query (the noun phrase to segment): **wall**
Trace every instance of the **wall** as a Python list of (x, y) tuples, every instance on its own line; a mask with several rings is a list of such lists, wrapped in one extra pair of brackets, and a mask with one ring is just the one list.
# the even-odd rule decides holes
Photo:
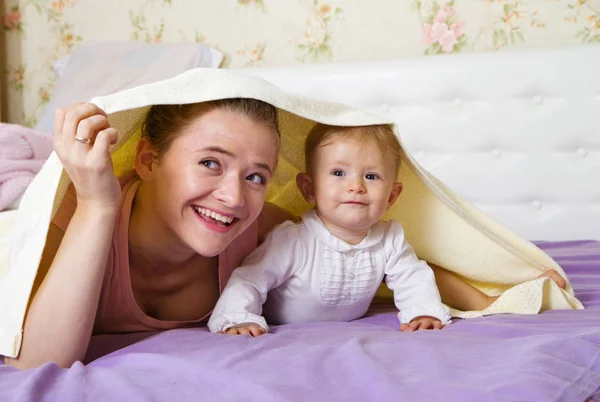
[(528, 1), (486, 0), (248, 0), (132, 0), (125, 2), (118, 0), (4, 0), (4, 13), (0, 20), (0, 26), (6, 36), (6, 60), (2, 72), (3, 86), (7, 87), (9, 103), (5, 105), (5, 120), (33, 126), (44, 109), (57, 80), (52, 65), (55, 60), (87, 40), (194, 41), (204, 42), (226, 53), (225, 67), (243, 67), (407, 57), (463, 52), (477, 52), (557, 46), (585, 43), (600, 42), (600, 0), (532, 0)]
[[(5, 69), (6, 61), (5, 62), (6, 54), (5, 33), (4, 29), (0, 29), (0, 122), (3, 122), (7, 117), (6, 107), (7, 107), (6, 99), (7, 95), (7, 88), (3, 74)], [(0, 0), (0, 11), (4, 9), (4, 0)]]

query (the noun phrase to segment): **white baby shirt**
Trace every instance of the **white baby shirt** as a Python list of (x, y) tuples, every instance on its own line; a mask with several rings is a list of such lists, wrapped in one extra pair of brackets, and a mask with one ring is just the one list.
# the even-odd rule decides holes
[(234, 270), (210, 318), (208, 326), (212, 332), (222, 331), (241, 323), (255, 323), (268, 330), (267, 324), (261, 313), (272, 324), (296, 323), (314, 321), (347, 321), (359, 318), (366, 313), (375, 294), (385, 274), (387, 286), (394, 292), (394, 303), (400, 311), (398, 316), (401, 323), (407, 323), (417, 316), (434, 316), (446, 325), (450, 319), (449, 310), (441, 301), (432, 270), (424, 261), (419, 260), (405, 238), (402, 226), (397, 221), (379, 222), (372, 227), (366, 237), (358, 245), (351, 245), (336, 237), (329, 232), (313, 209), (303, 214), (301, 223), (286, 222), (278, 226), (268, 235), (263, 244), (250, 254), (241, 266)]

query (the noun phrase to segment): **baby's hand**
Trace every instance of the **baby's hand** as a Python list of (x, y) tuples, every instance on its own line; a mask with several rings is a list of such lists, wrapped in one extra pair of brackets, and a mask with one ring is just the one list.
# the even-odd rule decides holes
[(418, 330), (427, 330), (431, 329), (438, 330), (442, 329), (444, 326), (438, 318), (427, 316), (420, 316), (415, 318), (409, 323), (405, 323), (400, 325), (400, 332), (412, 332)]
[(240, 324), (230, 328), (224, 331), (219, 331), (218, 334), (241, 335), (250, 335), (253, 337), (258, 337), (268, 332), (260, 326), (256, 324)]

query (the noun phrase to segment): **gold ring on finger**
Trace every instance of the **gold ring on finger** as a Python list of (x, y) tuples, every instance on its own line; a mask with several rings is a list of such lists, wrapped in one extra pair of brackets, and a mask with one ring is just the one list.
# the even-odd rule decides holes
[(74, 139), (79, 142), (85, 144), (89, 144), (93, 141), (92, 140), (91, 138), (84, 137), (77, 135), (75, 135)]

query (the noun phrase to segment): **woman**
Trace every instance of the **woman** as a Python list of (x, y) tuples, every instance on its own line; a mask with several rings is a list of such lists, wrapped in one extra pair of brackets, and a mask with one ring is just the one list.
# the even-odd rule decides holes
[(272, 205), (263, 206), (268, 182), (276, 166), (279, 138), (276, 109), (263, 102), (246, 99), (231, 99), (200, 104), (152, 107), (146, 120), (143, 136), (138, 145), (134, 173), (117, 178), (113, 172), (108, 147), (116, 141), (118, 133), (109, 125), (105, 113), (93, 104), (79, 104), (57, 111), (55, 121), (55, 150), (73, 183), (52, 223), (40, 270), (43, 281), (35, 293), (25, 321), (23, 344), (19, 358), (8, 362), (17, 367), (34, 367), (51, 360), (66, 368), (84, 357), (92, 333), (111, 333), (165, 329), (197, 324), (210, 313), (229, 274), (257, 244), (267, 231), (290, 216)]

